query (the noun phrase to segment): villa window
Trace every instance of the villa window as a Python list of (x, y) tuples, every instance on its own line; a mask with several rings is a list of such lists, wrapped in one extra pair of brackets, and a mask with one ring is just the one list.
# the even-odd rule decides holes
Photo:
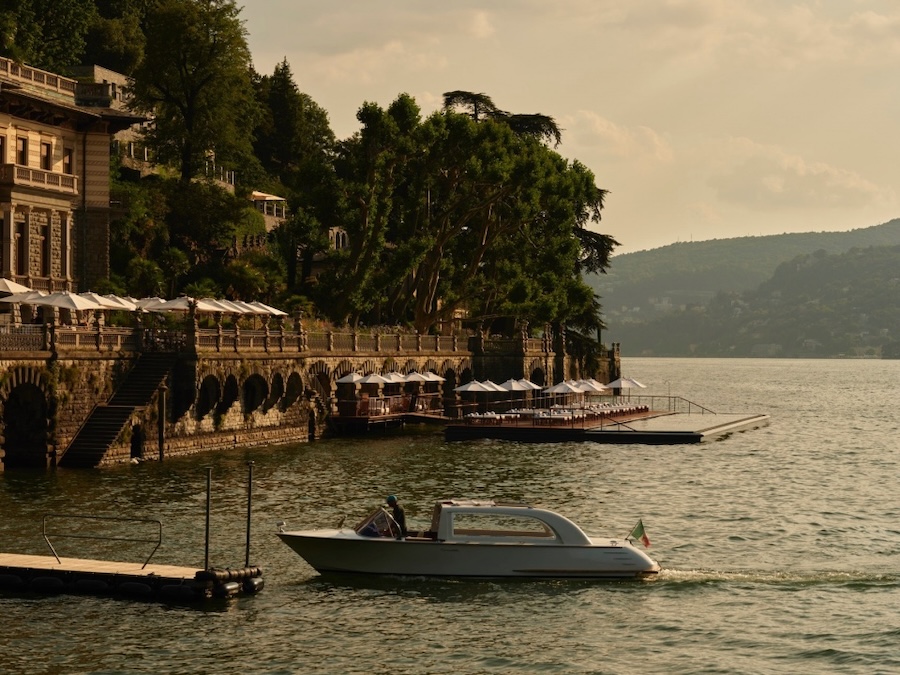
[(48, 142), (42, 142), (40, 148), (40, 168), (47, 171), (52, 171), (52, 145)]
[(70, 148), (64, 148), (63, 151), (62, 167), (63, 173), (70, 175), (73, 174), (73, 150)]
[(6, 150), (5, 146), (6, 142), (6, 136), (0, 136), (0, 164), (6, 164)]
[(23, 137), (17, 137), (17, 150), (16, 163), (23, 166), (28, 166), (28, 139)]
[(15, 236), (16, 242), (16, 253), (15, 270), (17, 275), (24, 276), (28, 274), (28, 263), (29, 259), (27, 249), (27, 241), (26, 230), (27, 224), (24, 222), (18, 222), (16, 225), (16, 232)]

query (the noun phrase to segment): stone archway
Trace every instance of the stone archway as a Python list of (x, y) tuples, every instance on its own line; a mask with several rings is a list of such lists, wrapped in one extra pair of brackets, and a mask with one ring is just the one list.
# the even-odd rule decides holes
[(49, 408), (46, 396), (42, 389), (32, 382), (24, 382), (13, 387), (5, 398), (2, 417), (4, 428), (3, 448), (5, 455), (3, 459), (5, 468), (18, 467), (39, 467), (46, 468), (49, 462), (48, 444), (49, 438), (48, 412)]

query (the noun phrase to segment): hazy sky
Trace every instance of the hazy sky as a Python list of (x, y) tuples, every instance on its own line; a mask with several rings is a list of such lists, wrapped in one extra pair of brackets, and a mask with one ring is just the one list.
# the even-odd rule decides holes
[(600, 230), (620, 240), (619, 254), (678, 242), (800, 231), (848, 230), (875, 225), (900, 216), (900, 2), (890, 0), (500, 0), (476, 2), (469, 0), (244, 0), (243, 13), (256, 70), (268, 74), (286, 56), (300, 89), (328, 111), (333, 131), (343, 139), (359, 129), (355, 114), (365, 100), (386, 106), (403, 92), (413, 95), (426, 115), (440, 107), (443, 92), (460, 89), (488, 94), (504, 111), (552, 115), (564, 131), (560, 154), (583, 162), (594, 172), (598, 185), (610, 191)]

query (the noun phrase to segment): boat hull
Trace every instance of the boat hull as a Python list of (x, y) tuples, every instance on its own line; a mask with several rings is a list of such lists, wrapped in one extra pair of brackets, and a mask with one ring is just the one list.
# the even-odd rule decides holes
[(278, 532), (283, 541), (320, 573), (341, 573), (455, 577), (566, 578), (638, 578), (655, 575), (659, 570), (658, 564), (641, 551), (628, 544), (578, 546), (505, 543), (448, 542), (410, 539), (369, 538), (342, 531)]

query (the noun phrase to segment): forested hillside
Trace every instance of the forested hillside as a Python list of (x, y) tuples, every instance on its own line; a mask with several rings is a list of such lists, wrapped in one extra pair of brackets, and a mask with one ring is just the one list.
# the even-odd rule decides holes
[(820, 249), (778, 265), (771, 277), (754, 290), (741, 293), (719, 292), (708, 304), (676, 309), (655, 320), (618, 324), (609, 331), (613, 340), (620, 341), (624, 355), (735, 357), (762, 356), (803, 357), (874, 356), (893, 354), (900, 339), (900, 246), (874, 246), (832, 255)]
[(815, 232), (738, 238), (674, 244), (652, 250), (614, 256), (607, 274), (590, 276), (587, 281), (601, 297), (607, 324), (614, 334), (624, 322), (651, 320), (683, 305), (709, 302), (717, 293), (750, 291), (772, 276), (777, 266), (800, 255), (821, 251), (839, 253), (855, 248), (900, 245), (900, 218), (883, 224), (844, 232)]

